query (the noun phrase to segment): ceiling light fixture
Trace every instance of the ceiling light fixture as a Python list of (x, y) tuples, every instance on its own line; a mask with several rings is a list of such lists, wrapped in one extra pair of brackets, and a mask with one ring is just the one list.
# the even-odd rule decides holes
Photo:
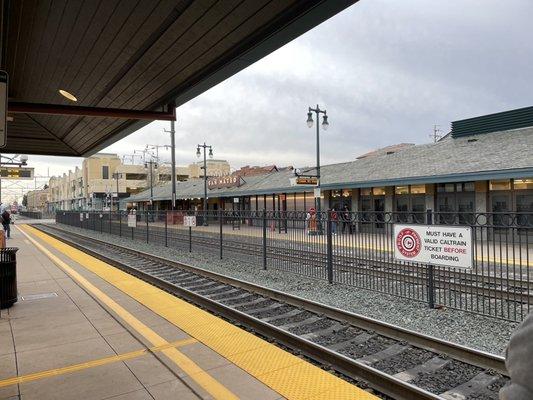
[(61, 95), (68, 99), (72, 101), (77, 102), (77, 98), (72, 94), (65, 90), (61, 89), (60, 88), (59, 92)]

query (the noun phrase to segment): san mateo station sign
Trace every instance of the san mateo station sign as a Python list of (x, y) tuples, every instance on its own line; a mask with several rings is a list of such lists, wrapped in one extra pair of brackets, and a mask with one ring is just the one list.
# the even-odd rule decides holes
[(471, 227), (455, 227), (436, 225), (426, 225), (394, 224), (394, 257), (398, 260), (471, 269), (473, 264), (473, 247)]

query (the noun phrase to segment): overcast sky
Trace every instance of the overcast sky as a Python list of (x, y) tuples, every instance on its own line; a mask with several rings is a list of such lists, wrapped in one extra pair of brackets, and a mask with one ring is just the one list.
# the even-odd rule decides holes
[[(446, 133), (453, 120), (532, 105), (533, 43), (531, 33), (532, 0), (449, 0), (445, 2), (430, 0), (362, 0), (351, 7), (178, 109), (176, 158), (179, 166), (195, 161), (196, 143), (205, 141), (213, 146), (215, 158), (227, 159), (234, 170), (245, 165), (263, 165), (267, 164), (305, 166), (315, 163), (315, 130), (306, 127), (307, 107), (318, 104), (328, 112), (330, 129), (320, 135), (322, 163), (348, 161), (369, 150), (400, 142), (428, 143), (435, 123)], [(170, 123), (155, 122), (104, 150), (128, 155), (148, 144), (169, 144), (169, 136), (163, 131)], [(80, 158), (30, 156), (29, 165), (36, 167), (37, 175), (60, 174), (82, 163)], [(163, 153), (163, 159), (170, 159), (169, 153)]]

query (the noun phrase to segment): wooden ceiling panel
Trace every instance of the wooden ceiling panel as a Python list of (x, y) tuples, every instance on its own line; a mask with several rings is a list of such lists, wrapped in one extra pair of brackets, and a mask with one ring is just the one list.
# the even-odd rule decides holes
[[(66, 89), (78, 98), (78, 106), (120, 108), (130, 110), (157, 110), (173, 101), (180, 105), (234, 74), (357, 1), (353, 0), (76, 0), (19, 0), (8, 2), (9, 12), (0, 16), (7, 31), (1, 32), (2, 57), (1, 63), (10, 75), (9, 102), (68, 105), (73, 104), (58, 94), (58, 89)], [(7, 147), (2, 152), (22, 152), (25, 144), (28, 152), (44, 154), (73, 155), (92, 154), (146, 124), (149, 121), (77, 116), (14, 114), (15, 120), (8, 125)]]
[[(169, 86), (174, 84), (169, 80), (164, 81), (167, 76), (172, 76), (173, 71), (179, 71), (192, 60), (204, 55), (211, 50), (212, 43), (223, 43), (228, 32), (236, 31), (249, 18), (253, 16), (272, 2), (267, 1), (263, 2), (256, 1), (253, 7), (245, 7), (244, 3), (236, 1), (233, 9), (222, 8), (220, 3), (202, 16), (198, 23), (204, 29), (189, 29), (162, 54), (157, 58), (155, 62), (133, 81), (127, 77), (122, 81), (131, 82), (115, 100), (110, 101), (114, 91), (110, 92), (106, 99), (100, 106), (106, 106), (136, 109), (144, 109), (144, 105), (139, 105), (139, 98), (138, 93), (148, 93), (155, 91), (158, 87), (163, 88), (164, 94), (168, 96)], [(80, 131), (73, 130), (64, 138), (70, 142), (80, 139)], [(216, 58), (217, 54), (213, 54), (211, 58)], [(227, 1), (222, 4), (227, 7)], [(207, 21), (211, 21), (210, 25)]]
[[(99, 105), (108, 106), (125, 91), (137, 91), (141, 85), (154, 78), (161, 69), (168, 65), (169, 61), (179, 56), (187, 47), (191, 45), (206, 31), (212, 27), (219, 14), (224, 11), (229, 12), (238, 1), (232, 0), (225, 2), (218, 2), (211, 0), (196, 1), (182, 14), (174, 22), (153, 44), (147, 51), (141, 60), (130, 68), (127, 73), (107, 94), (105, 100)], [(229, 11), (226, 5), (230, 5)]]
[[(91, 73), (87, 74), (87, 78), (80, 88), (75, 90), (76, 95), (80, 96), (82, 104), (94, 106), (100, 105), (101, 101), (107, 97), (109, 90), (122, 80), (133, 64), (144, 57), (144, 52), (138, 49), (151, 48), (154, 25), (164, 23), (169, 14), (175, 9), (175, 2), (163, 1), (152, 8), (148, 7), (149, 1), (144, 8), (137, 8), (138, 12), (133, 13), (117, 35), (112, 47), (109, 48)], [(57, 125), (53, 128), (59, 131), (61, 136), (65, 136), (73, 127), (61, 125)], [(139, 28), (132, 31), (132, 27)]]
[[(194, 76), (199, 73), (207, 66), (212, 65), (218, 61), (230, 58), (227, 53), (235, 49), (235, 44), (242, 42), (243, 38), (250, 37), (257, 29), (256, 21), (261, 21), (274, 14), (281, 11), (280, 2), (272, 2), (267, 6), (260, 9), (254, 14), (254, 18), (244, 18), (242, 23), (235, 27), (226, 30), (227, 35), (216, 40), (208, 41), (213, 45), (194, 57), (189, 53), (175, 64), (169, 67), (169, 71), (162, 76), (170, 77), (156, 88), (150, 92), (145, 89), (143, 99), (132, 96), (124, 103), (119, 107), (134, 108), (141, 108), (148, 107), (157, 102), (158, 98), (164, 97), (169, 95), (168, 88), (173, 87), (177, 87), (181, 83), (194, 81)], [(174, 71), (177, 73), (173, 77), (170, 71)]]

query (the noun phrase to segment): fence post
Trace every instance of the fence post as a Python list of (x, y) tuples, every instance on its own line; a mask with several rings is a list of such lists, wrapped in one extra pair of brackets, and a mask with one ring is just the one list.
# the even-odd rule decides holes
[(119, 237), (122, 237), (122, 222), (121, 213), (119, 209), (117, 212), (119, 223)]
[(168, 247), (168, 211), (165, 211), (165, 247)]
[(189, 226), (189, 251), (191, 254), (192, 250), (192, 228), (193, 227)]
[(262, 246), (263, 266), (263, 270), (267, 270), (267, 226), (266, 209), (263, 209), (262, 218)]
[(223, 210), (220, 210), (219, 213), (219, 228), (220, 234), (219, 232), (220, 240), (220, 259), (224, 258), (223, 257)]
[[(428, 294), (427, 292), (429, 306), (430, 310), (435, 308), (435, 297), (434, 274), (434, 264), (427, 264), (427, 271), (428, 279), (427, 286)], [(432, 209), (427, 209), (426, 214), (426, 225), (433, 225), (433, 213)]]
[(331, 213), (328, 209), (327, 214), (327, 275), (328, 283), (333, 283), (333, 256), (332, 251), (333, 253), (332, 244), (332, 226)]

